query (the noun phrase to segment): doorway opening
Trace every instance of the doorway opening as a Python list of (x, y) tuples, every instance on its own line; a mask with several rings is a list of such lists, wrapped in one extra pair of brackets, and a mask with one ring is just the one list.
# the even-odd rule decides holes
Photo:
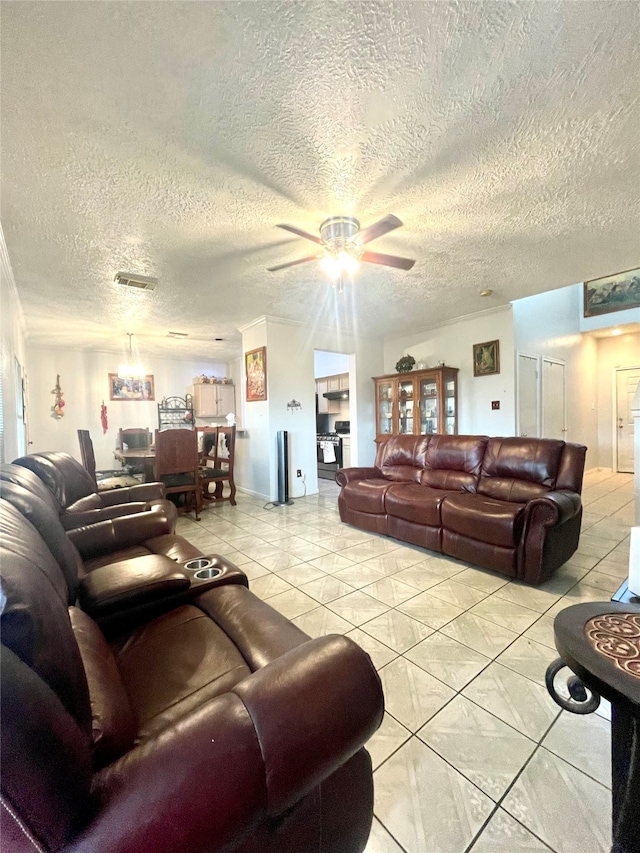
[(316, 439), (318, 474), (319, 479), (334, 480), (338, 469), (351, 466), (351, 435), (355, 425), (351, 415), (355, 412), (352, 385), (355, 381), (355, 357), (350, 354), (319, 350), (314, 350), (314, 374), (316, 389)]
[(614, 456), (617, 472), (624, 473), (634, 473), (635, 469), (634, 460), (634, 421), (631, 409), (636, 390), (640, 381), (640, 367), (628, 367), (624, 368), (615, 368), (614, 399), (615, 416), (614, 431)]

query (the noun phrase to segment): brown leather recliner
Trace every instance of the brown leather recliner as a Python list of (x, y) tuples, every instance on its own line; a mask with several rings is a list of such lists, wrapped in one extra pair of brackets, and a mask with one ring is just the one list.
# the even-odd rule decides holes
[(345, 636), (312, 639), (240, 584), (223, 584), (148, 621), (131, 617), (109, 641), (88, 614), (68, 604), (68, 589), (62, 570), (36, 529), (14, 505), (0, 499), (0, 572), (3, 591), (1, 673), (2, 794), (0, 820), (3, 849), (11, 853), (36, 850), (86, 853), (360, 853), (366, 845), (372, 817), (372, 778), (370, 758), (362, 746), (380, 724), (384, 707), (379, 679), (367, 655)]
[(177, 513), (172, 503), (166, 499), (164, 486), (160, 483), (147, 483), (98, 493), (94, 481), (84, 467), (70, 455), (62, 452), (43, 452), (26, 455), (15, 460), (13, 464), (31, 471), (45, 484), (56, 502), (62, 522), (67, 529), (109, 518), (113, 518), (159, 507), (175, 528)]

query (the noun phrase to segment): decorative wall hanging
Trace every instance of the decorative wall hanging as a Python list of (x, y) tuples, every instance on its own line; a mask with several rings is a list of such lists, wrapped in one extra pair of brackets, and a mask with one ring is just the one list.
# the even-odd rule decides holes
[(103, 434), (106, 434), (108, 427), (108, 421), (107, 408), (103, 400), (101, 405), (101, 409), (100, 418), (103, 430)]
[(640, 268), (589, 281), (584, 282), (584, 316), (587, 317), (640, 307)]
[(145, 376), (144, 380), (140, 378), (124, 378), (115, 373), (109, 373), (109, 389), (111, 401), (155, 401), (154, 376), (150, 375)]
[(482, 376), (500, 373), (499, 354), (499, 340), (494, 340), (473, 345), (473, 354), (474, 376)]
[(246, 401), (265, 401), (267, 397), (266, 372), (266, 347), (261, 347), (245, 353), (246, 389)]
[(60, 377), (58, 373), (56, 380), (56, 384), (51, 393), (55, 395), (54, 405), (52, 407), (52, 416), (56, 419), (61, 419), (64, 415), (65, 402), (63, 398), (63, 393), (60, 384)]

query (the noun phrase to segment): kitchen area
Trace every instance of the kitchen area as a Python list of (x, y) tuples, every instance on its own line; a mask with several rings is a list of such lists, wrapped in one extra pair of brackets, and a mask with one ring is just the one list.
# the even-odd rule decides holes
[(316, 438), (318, 475), (319, 479), (334, 480), (336, 472), (342, 467), (351, 467), (350, 409), (349, 394), (349, 355), (316, 351), (315, 356), (316, 408)]

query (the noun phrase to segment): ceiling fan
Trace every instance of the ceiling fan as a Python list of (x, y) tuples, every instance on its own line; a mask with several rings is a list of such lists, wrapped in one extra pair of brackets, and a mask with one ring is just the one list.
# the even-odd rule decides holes
[(359, 221), (353, 217), (339, 216), (327, 218), (319, 227), (320, 238), (293, 226), (278, 223), (278, 227), (309, 240), (321, 246), (323, 251), (300, 259), (268, 268), (268, 271), (273, 272), (303, 263), (318, 260), (325, 271), (329, 273), (340, 288), (344, 273), (352, 274), (358, 267), (360, 262), (382, 265), (409, 271), (415, 264), (415, 260), (379, 253), (366, 251), (362, 247), (366, 244), (403, 225), (402, 221), (393, 215), (389, 215), (361, 231)]

